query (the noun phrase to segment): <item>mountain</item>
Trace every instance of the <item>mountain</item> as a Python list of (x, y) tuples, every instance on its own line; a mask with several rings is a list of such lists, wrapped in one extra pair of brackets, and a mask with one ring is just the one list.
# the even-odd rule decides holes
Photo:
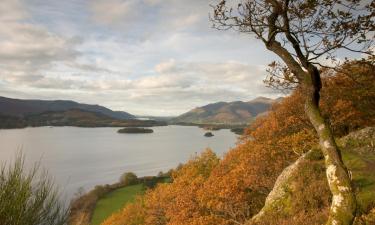
[(79, 109), (71, 109), (64, 111), (49, 111), (38, 114), (29, 115), (24, 118), (25, 122), (28, 126), (36, 127), (41, 126), (66, 126), (89, 127), (139, 127), (137, 126), (145, 127), (160, 126), (167, 125), (163, 122), (161, 122), (150, 120), (138, 120), (132, 119), (126, 120), (113, 118), (98, 112), (92, 112)]
[(240, 101), (228, 102), (219, 102), (198, 107), (171, 120), (172, 123), (185, 123), (208, 124), (212, 123), (229, 124), (245, 124), (253, 120), (257, 116), (268, 111), (272, 104), (281, 100), (281, 98), (276, 99), (272, 99), (263, 97), (259, 97), (255, 99), (247, 102)]
[(118, 111), (113, 111), (105, 107), (99, 105), (95, 105), (83, 104), (72, 101), (66, 100), (55, 100), (51, 101), (45, 100), (25, 100), (8, 98), (4, 97), (0, 97), (0, 114), (8, 116), (24, 117), (28, 115), (32, 115), (39, 114), (44, 112), (61, 111), (65, 111), (73, 109), (78, 109), (90, 112), (99, 113), (114, 119), (133, 119), (136, 117), (126, 112)]

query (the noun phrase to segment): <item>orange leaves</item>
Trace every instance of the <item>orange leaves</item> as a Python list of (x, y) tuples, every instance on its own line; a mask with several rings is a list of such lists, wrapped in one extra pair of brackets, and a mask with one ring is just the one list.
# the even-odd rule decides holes
[(282, 145), (284, 149), (288, 149), (292, 151), (297, 155), (300, 156), (308, 151), (317, 143), (317, 139), (313, 130), (309, 129), (302, 129), (302, 130), (296, 133), (289, 135), (285, 137), (280, 140), (280, 145)]
[[(179, 169), (173, 172), (173, 184), (160, 184), (154, 189), (149, 191), (135, 203), (127, 206), (122, 212), (115, 214), (106, 221), (103, 225), (139, 225), (232, 225), (238, 223), (243, 223), (254, 215), (262, 206), (267, 195), (272, 188), (277, 177), (285, 167), (292, 163), (301, 154), (311, 149), (318, 141), (314, 130), (304, 112), (304, 100), (298, 89), (289, 96), (284, 98), (282, 102), (275, 104), (267, 115), (258, 118), (245, 132), (238, 145), (227, 153), (221, 161), (212, 151), (208, 150), (193, 158)], [(322, 112), (331, 124), (336, 135), (342, 135), (354, 129), (375, 124), (375, 69), (373, 65), (354, 64), (345, 66), (345, 70), (350, 71), (351, 77), (340, 73), (336, 73), (323, 79), (324, 86), (321, 101)], [(312, 192), (320, 187), (313, 187)], [(325, 73), (333, 73), (331, 70)]]
[(135, 203), (127, 205), (121, 212), (114, 214), (103, 223), (103, 225), (133, 225), (142, 224), (149, 225), (176, 224), (194, 224), (192, 223), (183, 223), (180, 221), (187, 221), (191, 218), (196, 217), (199, 212), (199, 206), (195, 200), (196, 192), (210, 172), (211, 168), (217, 164), (218, 159), (212, 151), (207, 150), (200, 156), (196, 156), (185, 165), (173, 173), (174, 182), (171, 184), (159, 184), (155, 189), (147, 191), (145, 195), (137, 200)]
[(130, 204), (127, 205), (123, 210), (119, 212), (114, 214), (103, 222), (102, 225), (125, 225), (123, 224), (132, 225), (138, 225), (145, 224), (145, 218), (146, 216), (144, 207), (141, 199), (139, 197), (137, 202), (136, 200), (136, 203)]
[(358, 122), (356, 118), (361, 118), (361, 112), (358, 111), (354, 106), (352, 101), (340, 99), (336, 101), (334, 105), (331, 109), (331, 113), (333, 116), (334, 114), (336, 119), (331, 122), (334, 127), (343, 126), (350, 121), (354, 124)]
[(204, 224), (206, 223), (201, 223), (204, 218), (211, 216), (199, 199), (198, 191), (202, 189), (204, 183), (210, 175), (213, 168), (217, 166), (219, 160), (215, 154), (210, 150), (205, 150), (200, 156), (196, 156), (180, 169), (173, 174), (174, 180), (172, 184), (168, 185), (167, 190), (169, 194), (170, 201), (164, 206), (165, 210), (165, 215), (168, 221), (168, 224)]
[(324, 87), (322, 93), (322, 108), (324, 113), (331, 123), (334, 131), (338, 135), (344, 135), (353, 130), (370, 125), (375, 123), (375, 66), (370, 63), (360, 62), (354, 62), (356, 63), (347, 64), (339, 71), (344, 71), (338, 73), (334, 76), (328, 77), (323, 80)]
[(213, 171), (209, 179), (205, 182), (204, 187), (201, 191), (200, 197), (208, 209), (216, 214), (221, 216), (227, 221), (233, 221), (243, 222), (252, 214), (259, 209), (260, 204), (253, 204), (256, 202), (258, 203), (264, 200), (265, 195), (261, 195), (256, 198), (252, 197), (253, 191), (251, 190), (251, 186), (256, 186), (257, 183), (261, 183), (261, 181), (256, 179), (256, 168), (259, 168), (255, 157), (251, 157), (253, 152), (248, 149), (246, 145), (240, 145), (242, 146), (232, 150), (224, 159)]
[[(110, 224), (114, 221), (118, 224), (116, 220), (121, 220), (123, 224), (138, 224), (137, 221), (142, 221), (141, 224), (152, 225), (165, 224), (176, 225), (189, 224), (193, 225), (224, 224), (226, 223), (220, 223), (221, 219), (214, 216), (205, 208), (198, 196), (198, 191), (202, 190), (203, 184), (210, 175), (213, 168), (217, 166), (219, 159), (211, 150), (207, 150), (200, 155), (193, 157), (189, 162), (173, 173), (173, 184), (160, 184), (154, 189), (147, 192), (144, 197), (133, 204), (129, 205), (121, 212), (108, 219), (105, 225)], [(139, 210), (137, 216), (131, 216), (135, 209)]]

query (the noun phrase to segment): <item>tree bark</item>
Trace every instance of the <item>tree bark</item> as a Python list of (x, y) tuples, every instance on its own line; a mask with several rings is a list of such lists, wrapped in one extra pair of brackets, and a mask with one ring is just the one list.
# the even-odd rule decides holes
[(348, 172), (342, 160), (340, 151), (336, 143), (331, 129), (328, 123), (324, 119), (321, 114), (319, 106), (319, 102), (320, 96), (319, 96), (321, 85), (319, 71), (312, 65), (308, 70), (309, 76), (302, 84), (305, 96), (305, 112), (313, 125), (318, 135), (321, 149), (325, 159), (326, 173), (329, 186), (332, 196), (332, 202), (331, 204), (329, 218), (326, 224), (329, 225), (351, 225), (354, 219), (356, 210), (356, 200), (352, 188), (351, 181), (349, 177)]

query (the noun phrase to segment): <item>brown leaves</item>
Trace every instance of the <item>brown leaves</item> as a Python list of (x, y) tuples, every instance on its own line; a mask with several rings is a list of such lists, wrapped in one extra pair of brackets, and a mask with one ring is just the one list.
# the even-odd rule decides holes
[[(298, 88), (292, 94), (273, 106), (271, 110), (266, 116), (260, 117), (248, 128), (237, 146), (231, 150), (220, 160), (213, 152), (208, 150), (192, 159), (173, 173), (173, 183), (160, 185), (153, 190), (148, 191), (145, 195), (134, 203), (125, 207), (122, 212), (115, 214), (103, 224), (108, 225), (136, 225), (140, 224), (151, 225), (229, 225), (243, 223), (257, 213), (262, 206), (267, 195), (272, 188), (276, 179), (283, 169), (295, 161), (299, 155), (313, 148), (318, 142), (315, 132), (304, 112), (304, 100)], [(350, 76), (344, 73), (327, 70), (323, 79), (322, 108), (323, 113), (330, 122), (336, 135), (343, 135), (351, 130), (375, 124), (375, 77), (373, 64), (365, 62), (355, 62), (344, 66), (342, 70), (349, 72)], [(312, 225), (324, 220), (327, 215), (328, 199), (329, 192), (324, 175), (324, 167), (318, 163), (312, 163), (305, 175), (301, 175), (295, 185), (302, 185), (294, 195), (297, 200), (293, 203), (293, 207), (305, 209), (295, 213), (291, 223), (289, 218), (275, 218), (276, 223), (270, 224), (299, 224), (307, 218)], [(308, 181), (311, 185), (307, 187), (303, 186)], [(316, 174), (314, 170), (322, 172)]]

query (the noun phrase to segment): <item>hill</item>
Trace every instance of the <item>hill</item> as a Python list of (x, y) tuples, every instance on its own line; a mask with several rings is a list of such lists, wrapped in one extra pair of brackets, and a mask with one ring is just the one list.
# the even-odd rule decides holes
[(90, 127), (136, 127), (140, 126), (144, 127), (161, 126), (166, 125), (166, 123), (152, 120), (137, 120), (136, 117), (126, 112), (118, 111), (113, 111), (105, 107), (98, 105), (81, 104), (73, 101), (59, 100), (52, 101), (38, 100), (25, 100), (0, 97), (0, 129), (32, 127), (45, 126), (67, 126)]
[[(160, 185), (133, 203), (129, 204), (121, 211), (112, 215), (103, 225), (138, 224), (150, 225), (157, 224), (204, 224), (227, 225), (241, 224), (252, 225), (258, 224), (267, 225), (307, 225), (326, 224), (331, 209), (332, 201), (339, 200), (333, 197), (328, 184), (329, 176), (335, 177), (326, 167), (316, 132), (305, 113), (305, 98), (300, 89), (296, 89), (279, 103), (272, 106), (265, 116), (259, 116), (246, 130), (236, 146), (227, 152), (222, 158), (207, 150), (199, 156), (195, 156), (189, 161), (172, 172), (172, 184)], [(375, 110), (373, 102), (375, 98), (373, 72), (373, 66), (365, 67), (355, 65), (346, 69), (355, 79), (343, 73), (338, 72), (322, 78), (323, 88), (321, 99), (322, 115), (329, 121), (343, 160), (351, 175), (353, 192), (357, 199), (356, 225), (375, 224), (375, 179), (374, 175), (375, 157)]]
[(46, 126), (65, 126), (88, 127), (136, 127), (140, 126), (142, 127), (163, 126), (167, 124), (165, 122), (161, 122), (150, 120), (140, 120), (130, 119), (126, 120), (120, 119), (115, 119), (106, 115), (96, 112), (92, 112), (79, 109), (71, 109), (64, 111), (48, 111), (37, 114), (32, 114), (21, 117), (10, 116), (0, 115), (0, 129), (15, 128), (33, 127)]
[[(253, 191), (249, 186), (242, 184), (244, 177), (243, 171), (237, 172), (237, 177), (242, 180), (237, 184), (226, 184), (228, 189), (222, 189), (222, 181), (227, 178), (227, 174), (234, 175), (231, 163), (238, 164), (238, 160), (244, 160), (237, 157), (232, 158), (233, 151), (221, 161), (212, 152), (207, 151), (192, 159), (186, 164), (182, 165), (173, 173), (173, 183), (158, 186), (133, 203), (124, 202), (125, 206), (106, 220), (102, 225), (141, 224), (147, 225), (156, 224), (172, 224), (171, 221), (185, 221), (190, 219), (189, 224), (194, 224), (194, 219), (205, 224), (233, 225), (237, 224), (252, 225), (279, 225), (304, 224), (309, 225), (324, 224), (327, 219), (331, 198), (325, 172), (324, 158), (319, 148), (315, 146), (298, 158), (295, 162), (288, 165), (277, 178), (274, 184), (270, 189), (261, 186), (261, 192)], [(375, 164), (375, 155), (373, 141), (375, 137), (375, 127), (369, 127), (353, 132), (337, 141), (342, 151), (344, 163), (352, 173), (353, 184), (358, 204), (358, 214), (354, 225), (375, 224), (375, 177), (373, 171)], [(230, 201), (237, 201), (241, 199), (242, 204), (234, 204)], [(212, 208), (218, 210), (214, 212), (207, 210)], [(177, 204), (184, 204), (184, 209)], [(211, 179), (216, 176), (214, 183)], [(222, 168), (224, 174), (219, 173)], [(232, 208), (237, 211), (230, 211)], [(191, 216), (192, 212), (196, 213)]]
[(68, 100), (51, 100), (53, 101), (45, 100), (29, 100), (15, 99), (3, 97), (0, 97), (0, 114), (7, 116), (23, 117), (28, 115), (39, 114), (44, 112), (61, 111), (65, 111), (73, 109), (78, 109), (91, 112), (100, 113), (114, 119), (135, 119), (135, 116), (123, 111), (113, 111), (105, 107), (98, 105), (83, 104)]
[(219, 102), (198, 107), (171, 120), (172, 123), (186, 123), (207, 124), (211, 123), (228, 124), (246, 124), (251, 121), (260, 114), (264, 113), (269, 110), (272, 104), (280, 100), (282, 98), (276, 99), (272, 99), (263, 97), (259, 97), (255, 99), (247, 102), (240, 101), (230, 102)]
[(66, 126), (89, 127), (136, 127), (140, 126), (144, 127), (161, 126), (166, 124), (163, 122), (159, 122), (151, 120), (140, 120), (130, 119), (126, 120), (116, 119), (100, 113), (87, 111), (79, 109), (72, 109), (65, 111), (53, 111), (45, 112), (38, 114), (29, 115), (24, 118), (26, 126), (31, 126), (35, 127), (40, 126)]

